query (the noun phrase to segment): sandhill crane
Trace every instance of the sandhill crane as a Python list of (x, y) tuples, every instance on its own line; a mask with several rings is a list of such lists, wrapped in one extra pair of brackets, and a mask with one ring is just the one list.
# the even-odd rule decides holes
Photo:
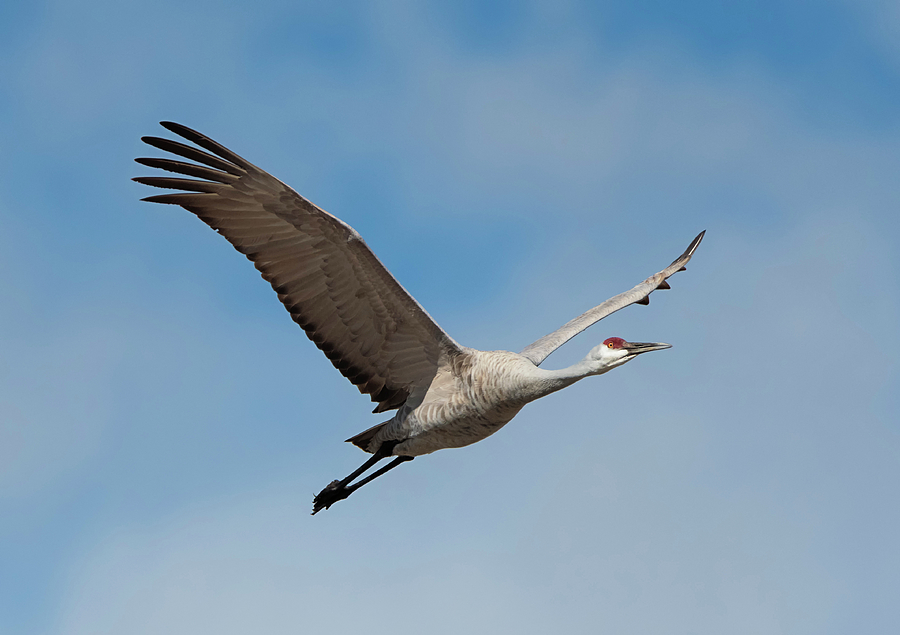
[[(137, 183), (182, 191), (146, 197), (145, 201), (178, 205), (195, 214), (250, 259), (272, 287), (297, 324), (345, 377), (377, 404), (373, 413), (397, 410), (393, 417), (347, 440), (373, 456), (346, 478), (329, 483), (313, 500), (313, 515), (350, 495), (353, 491), (402, 463), (440, 449), (462, 447), (484, 439), (503, 427), (528, 403), (592, 375), (601, 375), (647, 352), (671, 348), (665, 343), (632, 343), (613, 336), (591, 350), (583, 360), (559, 371), (539, 368), (546, 357), (577, 334), (603, 318), (631, 304), (648, 304), (651, 291), (670, 288), (666, 279), (684, 269), (706, 232), (701, 232), (672, 264), (631, 289), (598, 305), (518, 352), (476, 350), (460, 345), (441, 328), (388, 271), (353, 228), (310, 202), (279, 180), (209, 138), (178, 123), (161, 122), (164, 127), (199, 147), (159, 137), (142, 137), (144, 143), (196, 163), (166, 158), (137, 158), (138, 163), (189, 177), (136, 177)], [(355, 480), (387, 456), (394, 460), (363, 479)]]

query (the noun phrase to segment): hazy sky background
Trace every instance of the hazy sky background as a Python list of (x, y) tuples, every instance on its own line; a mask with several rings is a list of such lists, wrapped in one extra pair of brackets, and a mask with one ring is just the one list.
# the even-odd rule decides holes
[[(462, 633), (887, 633), (900, 629), (900, 380), (900, 8), (888, 1), (779, 2), (536, 1), (147, 2), (3, 2), (0, 19), (0, 632), (14, 634)], [(164, 134), (162, 118), (196, 127), (264, 168), (358, 229), (395, 275), (458, 342), (478, 348), (516, 350), (670, 263), (701, 229), (709, 231), (693, 262), (645, 307), (630, 307), (585, 332), (545, 363), (566, 366), (609, 335), (675, 345), (528, 406), (506, 429), (478, 445), (418, 458), (317, 517), (309, 517), (312, 495), (366, 458), (343, 439), (383, 420), (303, 335), (247, 260), (184, 210), (137, 202), (151, 192), (128, 178), (150, 172), (132, 158), (158, 155), (139, 136)]]

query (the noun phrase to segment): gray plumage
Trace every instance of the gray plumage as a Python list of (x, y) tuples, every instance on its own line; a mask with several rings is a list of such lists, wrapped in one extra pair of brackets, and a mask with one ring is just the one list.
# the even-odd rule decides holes
[(525, 404), (590, 375), (601, 374), (645, 352), (669, 347), (665, 344), (632, 344), (614, 337), (592, 350), (584, 360), (566, 369), (551, 371), (538, 368), (545, 358), (575, 335), (610, 314), (634, 303), (646, 304), (653, 290), (670, 288), (666, 279), (686, 266), (703, 237), (702, 232), (673, 264), (626, 292), (613, 297), (525, 348), (521, 353), (475, 350), (457, 344), (392, 276), (353, 228), (311, 203), (282, 182), (202, 134), (175, 123), (163, 122), (164, 127), (203, 149), (159, 137), (142, 137), (147, 144), (196, 163), (166, 158), (138, 158), (138, 163), (188, 177), (136, 177), (137, 182), (179, 192), (146, 197), (146, 201), (178, 205), (193, 213), (249, 258), (272, 286), (294, 320), (340, 372), (376, 403), (375, 413), (398, 409), (394, 417), (348, 440), (376, 456), (348, 478), (331, 484), (317, 497), (314, 513), (345, 497), (361, 485), (394, 466), (396, 462), (353, 486), (347, 484), (376, 460), (392, 454), (404, 460), (441, 449), (468, 445), (489, 436), (513, 418)]

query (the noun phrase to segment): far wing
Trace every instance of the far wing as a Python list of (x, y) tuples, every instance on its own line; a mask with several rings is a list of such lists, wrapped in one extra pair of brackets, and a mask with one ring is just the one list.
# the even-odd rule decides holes
[(165, 122), (161, 125), (209, 152), (165, 138), (143, 137), (147, 144), (198, 163), (164, 158), (138, 158), (139, 163), (190, 177), (137, 177), (136, 182), (182, 192), (152, 196), (142, 200), (182, 206), (225, 237), (239, 251), (248, 257), (272, 286), (294, 320), (340, 372), (378, 404), (375, 413), (400, 407), (414, 388), (427, 386), (447, 357), (461, 350), (397, 281), (350, 226), (311, 203), (282, 182), (202, 134), (175, 123)]
[(614, 297), (575, 318), (559, 329), (541, 338), (522, 350), (521, 354), (530, 360), (536, 365), (540, 365), (549, 355), (573, 337), (603, 318), (631, 304), (649, 304), (649, 295), (653, 290), (670, 288), (666, 280), (675, 273), (684, 269), (705, 234), (705, 229), (693, 240), (684, 253), (665, 269), (647, 279), (632, 289)]

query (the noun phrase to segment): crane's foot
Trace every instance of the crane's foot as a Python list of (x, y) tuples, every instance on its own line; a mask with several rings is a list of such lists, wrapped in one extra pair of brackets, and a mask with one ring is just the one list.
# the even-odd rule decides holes
[(383, 444), (379, 450), (357, 470), (341, 481), (335, 480), (328, 485), (314, 498), (312, 516), (323, 509), (327, 509), (337, 501), (345, 499), (357, 489), (394, 468), (404, 462), (410, 461), (415, 457), (409, 456), (396, 456), (393, 461), (352, 485), (347, 485), (383, 458), (389, 455), (396, 442), (390, 442), (390, 444)]
[(314, 515), (323, 509), (328, 509), (331, 505), (340, 500), (347, 498), (355, 489), (349, 489), (344, 485), (342, 481), (334, 480), (328, 485), (314, 498), (312, 515)]

